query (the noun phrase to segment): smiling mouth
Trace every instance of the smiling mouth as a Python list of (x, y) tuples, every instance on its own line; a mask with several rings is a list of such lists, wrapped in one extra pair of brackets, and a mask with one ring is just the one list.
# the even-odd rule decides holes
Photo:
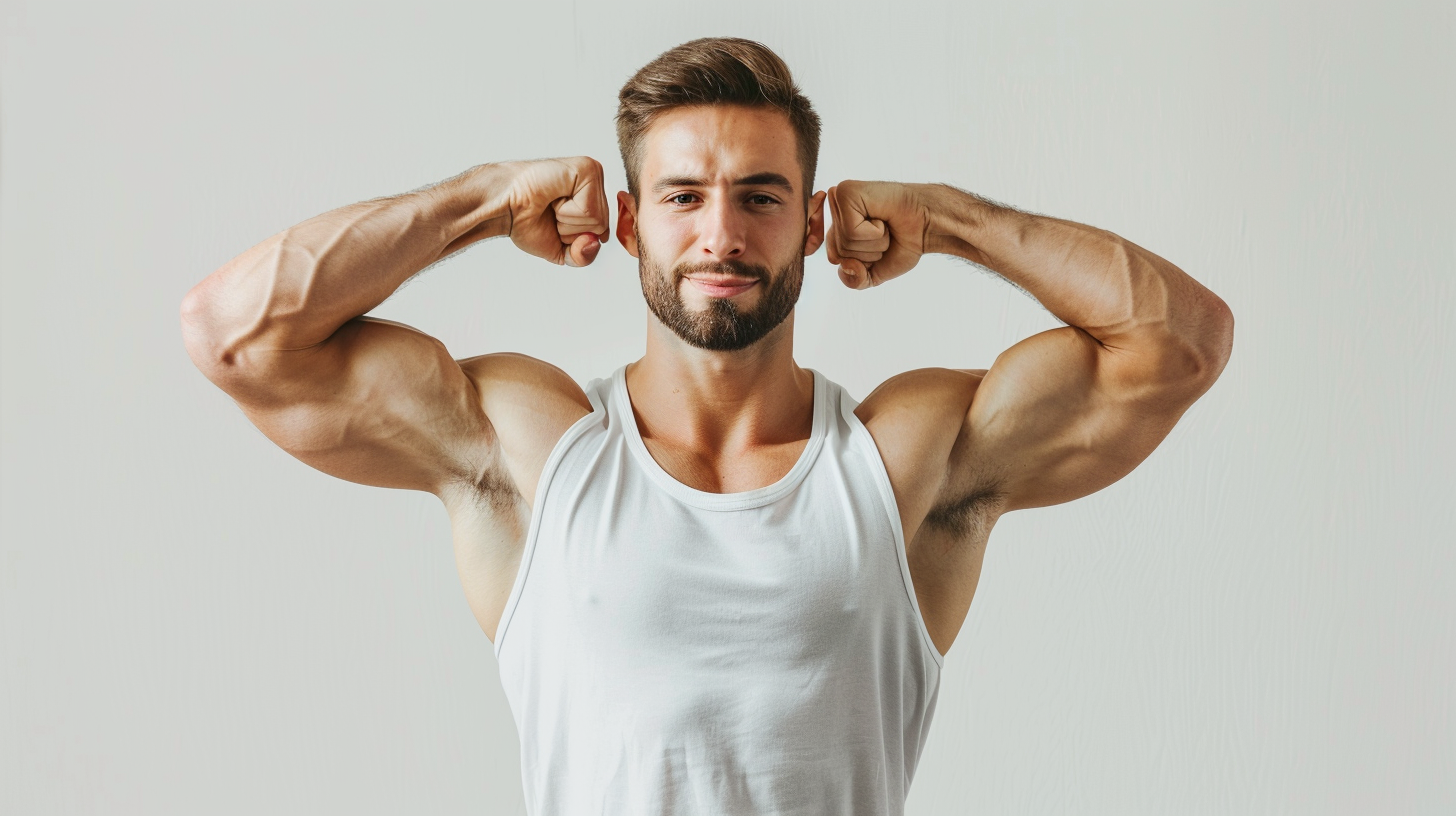
[(733, 278), (708, 278), (690, 277), (686, 279), (698, 290), (711, 297), (727, 298), (746, 292), (759, 282), (755, 279)]

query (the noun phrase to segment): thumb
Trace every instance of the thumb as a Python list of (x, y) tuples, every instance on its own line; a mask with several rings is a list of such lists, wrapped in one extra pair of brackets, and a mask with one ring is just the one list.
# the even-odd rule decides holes
[[(597, 235), (588, 232), (571, 236), (569, 241), (563, 240), (562, 262), (566, 265), (572, 267), (583, 267), (592, 263), (601, 250), (602, 244)], [(565, 240), (569, 236), (562, 236)]]
[(840, 261), (837, 272), (841, 282), (849, 288), (858, 290), (872, 287), (874, 283), (867, 266), (859, 260), (845, 258)]

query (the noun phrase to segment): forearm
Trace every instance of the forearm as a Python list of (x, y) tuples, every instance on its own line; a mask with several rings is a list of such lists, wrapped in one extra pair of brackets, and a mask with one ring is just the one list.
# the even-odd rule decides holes
[(509, 234), (511, 217), (502, 168), (484, 164), (450, 180), (421, 191), (345, 206), (302, 222), (253, 247), (203, 280), (189, 294), (182, 310), (190, 347), (199, 345), (217, 362), (230, 363), (249, 352), (306, 348), (324, 341), (347, 321), (371, 311), (423, 268), (480, 239)]
[(991, 269), (1031, 294), (1060, 320), (1082, 329), (1106, 347), (1165, 355), (1172, 364), (1221, 368), (1231, 341), (1231, 319), (1224, 301), (1168, 261), (1110, 232), (1074, 222), (1014, 211), (945, 185), (928, 185), (925, 192), (930, 209), (925, 251), (954, 254)]

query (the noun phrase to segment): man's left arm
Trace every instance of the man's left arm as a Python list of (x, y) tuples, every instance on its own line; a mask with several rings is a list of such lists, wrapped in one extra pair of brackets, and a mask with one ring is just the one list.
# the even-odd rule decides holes
[(947, 186), (844, 181), (828, 195), (834, 223), (826, 242), (830, 261), (840, 265), (840, 279), (851, 288), (867, 288), (909, 271), (924, 252), (953, 254), (994, 271), (1026, 291), (1067, 325), (1022, 340), (998, 356), (977, 387), (945, 459), (946, 470), (935, 503), (952, 506), (963, 495), (994, 494), (1002, 512), (1067, 502), (1104, 488), (1126, 475), (1152, 452), (1191, 404), (1210, 388), (1230, 357), (1233, 331), (1232, 313), (1220, 298), (1168, 261), (1110, 232), (1073, 222), (1019, 212)]

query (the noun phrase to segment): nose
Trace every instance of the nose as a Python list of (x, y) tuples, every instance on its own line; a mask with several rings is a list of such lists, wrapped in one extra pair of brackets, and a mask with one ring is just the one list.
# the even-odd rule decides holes
[(718, 195), (700, 211), (702, 219), (699, 226), (701, 247), (704, 255), (714, 260), (723, 261), (742, 257), (746, 248), (746, 226), (740, 212), (728, 196)]

